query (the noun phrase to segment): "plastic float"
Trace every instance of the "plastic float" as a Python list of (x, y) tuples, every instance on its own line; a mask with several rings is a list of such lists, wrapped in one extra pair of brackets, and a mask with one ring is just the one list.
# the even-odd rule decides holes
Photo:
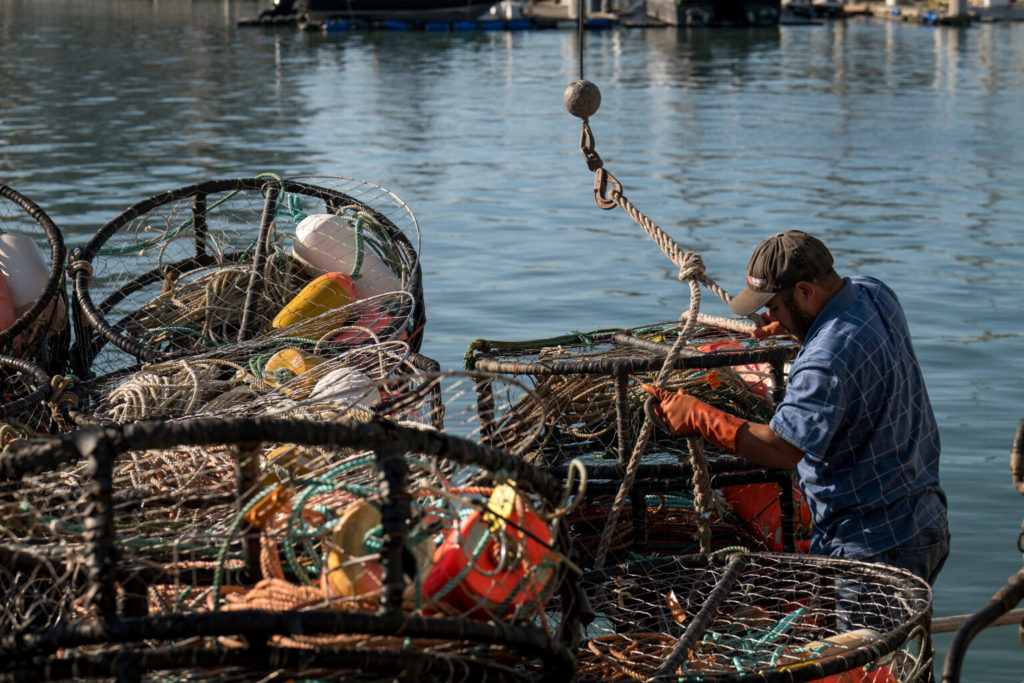
[(280, 387), (283, 392), (293, 398), (299, 400), (306, 398), (315, 385), (317, 379), (309, 371), (323, 363), (326, 359), (296, 348), (285, 348), (272, 355), (263, 368), (263, 381), (273, 387)]
[[(745, 528), (762, 541), (769, 551), (780, 552), (784, 550), (782, 540), (782, 516), (779, 485), (772, 483), (754, 483), (732, 486), (723, 486), (721, 490), (731, 509), (743, 523)], [(793, 482), (793, 496), (795, 516), (796, 553), (808, 553), (810, 548), (810, 531), (812, 523), (809, 509), (798, 486)]]
[(0, 272), (3, 276), (15, 316), (20, 318), (42, 294), (49, 278), (49, 268), (42, 253), (31, 237), (17, 233), (1, 233), (0, 238)]
[(340, 271), (351, 276), (357, 285), (360, 297), (364, 298), (403, 290), (402, 283), (391, 268), (371, 249), (367, 248), (367, 237), (364, 233), (364, 226), (368, 221), (361, 215), (350, 221), (346, 217), (330, 214), (314, 214), (305, 218), (296, 226), (292, 252), (295, 257), (306, 266), (307, 271), (314, 276)]
[(549, 593), (557, 562), (555, 555), (551, 552), (552, 538), (551, 530), (526, 501), (506, 484), (494, 488), (486, 511), (473, 512), (463, 520), (456, 530), (450, 532), (434, 554), (432, 569), (423, 585), (423, 596), (446, 612), (463, 614), (480, 619), (501, 619), (533, 613), (543, 605)]
[(343, 325), (346, 314), (342, 309), (356, 299), (356, 287), (351, 275), (339, 272), (330, 272), (316, 277), (279, 311), (268, 327), (268, 332), (281, 331), (292, 335), (305, 337), (317, 340), (329, 335), (331, 331)]

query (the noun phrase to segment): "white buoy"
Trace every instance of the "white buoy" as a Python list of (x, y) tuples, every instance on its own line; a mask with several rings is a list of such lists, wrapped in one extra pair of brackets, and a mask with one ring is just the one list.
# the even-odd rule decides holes
[(359, 299), (402, 290), (401, 280), (393, 271), (373, 250), (358, 242), (356, 231), (346, 218), (331, 214), (313, 214), (304, 219), (297, 225), (293, 245), (293, 255), (307, 266), (307, 272), (314, 278), (326, 273), (337, 272), (349, 274), (354, 278)]
[(50, 269), (42, 252), (30, 236), (18, 233), (1, 233), (0, 238), (0, 272), (4, 277), (16, 317), (23, 315), (42, 295), (50, 276)]

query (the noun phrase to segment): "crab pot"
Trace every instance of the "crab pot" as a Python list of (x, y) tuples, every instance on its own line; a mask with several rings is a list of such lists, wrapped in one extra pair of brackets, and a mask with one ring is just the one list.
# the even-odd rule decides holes
[(28, 361), (40, 367), (51, 375), (64, 375), (67, 371), (71, 332), (67, 314), (68, 304), (64, 271), (65, 249), (62, 233), (44, 211), (29, 199), (6, 185), (0, 184), (0, 354)]
[(596, 617), (586, 626), (578, 657), (577, 681), (664, 681), (851, 682), (932, 681), (933, 648), (930, 639), (931, 591), (927, 584), (911, 573), (883, 565), (816, 556), (762, 553), (723, 553), (669, 557), (615, 566), (585, 574), (582, 582)]
[[(615, 516), (613, 531), (608, 530), (616, 497), (625, 475), (625, 469), (615, 464), (586, 466), (587, 485), (578, 502), (565, 517), (582, 566), (595, 568), (601, 539), (606, 533), (610, 539), (604, 564), (613, 564), (639, 558), (694, 553), (700, 551), (698, 518), (693, 495), (693, 470), (689, 463), (648, 465), (635, 480), (624, 502), (623, 513)], [(789, 471), (755, 467), (739, 458), (719, 457), (709, 462), (712, 508), (708, 517), (711, 551), (740, 547), (753, 551), (808, 552), (811, 528), (810, 516)], [(569, 477), (569, 468), (559, 466), (545, 469), (557, 478)]]
[[(628, 461), (644, 415), (643, 404), (648, 395), (640, 388), (643, 383), (654, 383), (666, 357), (682, 328), (678, 321), (630, 329), (610, 329), (531, 341), (507, 342), (478, 339), (469, 346), (465, 358), (466, 370), (508, 375), (519, 378), (544, 404), (544, 432), (528, 457), (533, 462), (547, 466), (564, 464), (573, 458), (583, 458), (585, 462)], [(725, 319), (701, 317), (664, 386), (671, 390), (682, 388), (701, 399), (738, 415), (764, 420), (770, 417), (775, 398), (784, 392), (783, 364), (797, 353), (795, 341), (777, 338), (759, 342), (750, 335), (754, 327)], [(644, 458), (652, 462), (676, 462), (686, 448), (681, 439), (655, 432)], [(484, 406), (490, 398), (483, 392), (479, 400)]]
[[(514, 376), (531, 391), (519, 410), (519, 424), (543, 425), (524, 458), (565, 477), (569, 459), (578, 459), (587, 470), (587, 504), (578, 506), (579, 523), (573, 526), (585, 562), (596, 547), (586, 539), (601, 535), (645, 417), (644, 403), (649, 396), (640, 385), (655, 382), (667, 355), (684, 327), (678, 321), (630, 329), (610, 329), (526, 342), (473, 341), (466, 354), (467, 370)], [(700, 316), (664, 386), (671, 390), (682, 388), (710, 404), (747, 419), (769, 422), (775, 401), (784, 394), (784, 363), (795, 355), (797, 346), (790, 338), (754, 339), (750, 323)], [(768, 471), (706, 445), (718, 513), (713, 517), (712, 547), (739, 545), (752, 549), (783, 551), (808, 550), (809, 513), (788, 472)], [(685, 439), (654, 429), (629, 492), (628, 515), (616, 515), (614, 554), (680, 554), (694, 549), (693, 472)], [(487, 382), (481, 382), (480, 406), (490, 405)], [(510, 440), (506, 429), (501, 438)]]
[[(154, 421), (76, 430), (57, 440), (35, 440), (0, 456), (0, 481), (18, 515), (10, 517), (0, 549), (2, 568), (28, 596), (45, 575), (50, 592), (49, 612), (61, 618), (31, 618), (5, 603), (0, 653), (6, 663), (4, 680), (57, 680), (71, 677), (248, 680), (270, 677), (340, 680), (571, 680), (580, 619), (580, 586), (560, 519), (561, 483), (513, 455), (436, 430), (378, 419), (319, 421), (271, 418), (206, 418), (178, 421)], [(477, 485), (459, 484), (472, 476)]]
[(74, 287), (75, 343), (72, 350), (72, 367), (78, 376), (87, 379), (154, 362), (206, 352), (270, 335), (315, 343), (354, 346), (392, 341), (405, 341), (414, 352), (419, 350), (425, 319), (416, 219), (405, 204), (391, 192), (367, 182), (344, 178), (278, 178), (258, 177), (207, 181), (158, 194), (133, 205), (98, 230), (86, 246), (73, 251), (69, 261)]

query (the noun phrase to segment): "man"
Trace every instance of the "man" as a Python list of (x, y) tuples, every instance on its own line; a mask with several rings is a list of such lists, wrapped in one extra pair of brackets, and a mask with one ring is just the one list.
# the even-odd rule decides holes
[(768, 425), (746, 421), (705, 404), (682, 391), (674, 393), (647, 384), (643, 387), (659, 401), (654, 410), (674, 434), (699, 434), (721, 447), (766, 467), (794, 468), (813, 519), (811, 553), (882, 563), (906, 569), (933, 584), (949, 552), (946, 496), (937, 478), (940, 445), (936, 422), (911, 342), (904, 313), (894, 292), (877, 279), (858, 276), (842, 278), (833, 270), (833, 257), (822, 241), (796, 230), (768, 237), (757, 248), (748, 262), (746, 288), (729, 304), (733, 312), (746, 317), (766, 305), (765, 323), (754, 333), (760, 337), (786, 330), (803, 344), (790, 369), (786, 394)]

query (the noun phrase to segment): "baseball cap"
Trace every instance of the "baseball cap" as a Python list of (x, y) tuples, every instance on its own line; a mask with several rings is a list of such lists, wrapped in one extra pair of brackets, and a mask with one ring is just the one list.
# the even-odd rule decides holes
[(825, 245), (815, 237), (798, 230), (792, 230), (776, 234), (763, 240), (754, 251), (747, 265), (747, 285), (729, 304), (731, 310), (738, 315), (747, 316), (764, 306), (778, 292), (789, 288), (801, 281), (812, 281), (829, 270), (833, 264), (833, 257)]

